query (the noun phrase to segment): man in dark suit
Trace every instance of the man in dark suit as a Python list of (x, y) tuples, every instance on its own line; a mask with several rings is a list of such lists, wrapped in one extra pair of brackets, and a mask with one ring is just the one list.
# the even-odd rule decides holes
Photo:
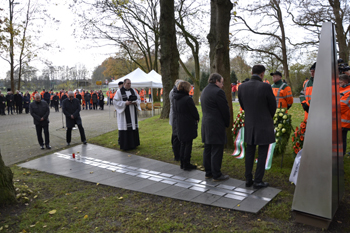
[(209, 84), (203, 89), (201, 96), (201, 103), (203, 115), (202, 126), (202, 142), (204, 143), (203, 162), (206, 173), (205, 178), (213, 178), (214, 181), (221, 181), (229, 179), (229, 176), (221, 174), (221, 166), (222, 162), (224, 145), (227, 141), (226, 132), (225, 128), (229, 126), (230, 116), (228, 103), (223, 90), (222, 91), (223, 83), (223, 79), (221, 75), (216, 73), (212, 73), (208, 80)]
[(63, 101), (62, 104), (62, 110), (63, 112), (66, 117), (66, 124), (67, 128), (66, 137), (67, 144), (69, 147), (71, 140), (71, 135), (72, 129), (75, 125), (76, 124), (78, 126), (81, 138), (81, 141), (85, 144), (87, 144), (84, 130), (80, 116), (80, 109), (81, 111), (80, 103), (78, 99), (74, 98), (74, 94), (71, 90), (68, 93), (68, 98)]
[[(240, 105), (245, 112), (244, 141), (247, 144), (245, 162), (245, 167), (246, 187), (249, 187), (253, 185), (254, 188), (261, 188), (266, 187), (270, 184), (263, 182), (263, 178), (265, 170), (265, 165), (269, 144), (275, 142), (273, 119), (276, 109), (276, 99), (271, 88), (270, 84), (262, 82), (266, 68), (262, 65), (255, 65), (252, 69), (252, 75), (251, 79), (240, 86), (238, 96)], [(253, 168), (256, 146), (259, 145), (258, 154), (258, 162), (255, 174), (255, 179), (253, 182), (252, 170)]]
[(34, 124), (35, 124), (38, 141), (41, 148), (42, 149), (44, 149), (44, 144), (42, 136), (42, 132), (44, 129), (45, 141), (45, 145), (47, 149), (51, 149), (51, 147), (49, 144), (49, 119), (48, 117), (50, 113), (49, 105), (43, 100), (41, 100), (41, 95), (37, 92), (34, 97), (36, 99), (29, 105), (30, 113), (34, 120)]

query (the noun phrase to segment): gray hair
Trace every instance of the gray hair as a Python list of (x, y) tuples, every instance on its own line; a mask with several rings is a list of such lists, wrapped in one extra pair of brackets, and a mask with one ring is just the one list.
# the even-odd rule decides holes
[(38, 92), (37, 94), (36, 92), (35, 97), (39, 96), (41, 99), (41, 96)]
[(68, 95), (73, 95), (74, 97), (74, 92), (72, 91), (68, 91)]

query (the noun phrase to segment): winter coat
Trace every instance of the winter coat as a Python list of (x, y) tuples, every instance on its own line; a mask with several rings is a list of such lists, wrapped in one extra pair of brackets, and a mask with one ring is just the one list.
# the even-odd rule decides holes
[(228, 103), (225, 94), (223, 90), (213, 83), (209, 83), (203, 90), (201, 96), (201, 103), (203, 115), (202, 122), (202, 142), (206, 144), (224, 144), (227, 142), (226, 129), (229, 125), (230, 121), (230, 115)]
[(199, 117), (198, 111), (195, 105), (193, 100), (188, 93), (180, 92), (176, 92), (178, 93), (174, 93), (174, 99), (173, 114), (176, 115), (176, 122), (178, 129), (177, 134), (178, 138), (181, 142), (185, 142), (190, 141), (196, 138), (198, 134), (197, 133)]
[[(48, 105), (46, 101), (42, 100), (40, 102), (34, 101), (29, 105), (30, 110), (30, 114), (31, 114), (34, 120), (34, 124), (36, 125), (40, 125), (44, 126), (48, 124), (49, 123), (49, 119), (48, 117), (50, 113), (49, 105)], [(42, 118), (44, 118), (43, 122), (39, 120)]]
[(271, 143), (275, 142), (274, 126), (273, 117), (275, 113), (276, 109), (276, 99), (274, 95), (271, 87), (268, 83), (264, 83), (259, 76), (253, 75), (249, 81), (244, 83), (240, 85), (240, 89), (238, 93), (239, 102), (242, 108), (245, 112), (244, 141), (245, 142), (250, 145), (267, 145)]
[(92, 95), (92, 99), (93, 103), (97, 103), (98, 99), (98, 97), (96, 93), (93, 93)]
[(10, 107), (14, 106), (14, 95), (12, 94), (7, 94), (6, 97), (7, 102), (7, 106), (12, 106)]
[(14, 94), (14, 102), (16, 106), (22, 106), (23, 102), (23, 98), (21, 94)]
[[(62, 110), (64, 114), (66, 117), (66, 124), (67, 128), (73, 128), (77, 123), (77, 125), (82, 124), (82, 122), (80, 116), (80, 109), (81, 111), (80, 103), (78, 99), (75, 98), (71, 100), (69, 99), (67, 99), (62, 102)], [(71, 115), (75, 116), (74, 117), (74, 119), (71, 118)]]
[(29, 108), (30, 100), (30, 94), (26, 94), (28, 95), (24, 95), (23, 98), (23, 105), (24, 103), (23, 107), (25, 108)]
[(86, 103), (90, 102), (91, 98), (91, 94), (87, 92), (86, 94), (85, 92), (84, 98)]

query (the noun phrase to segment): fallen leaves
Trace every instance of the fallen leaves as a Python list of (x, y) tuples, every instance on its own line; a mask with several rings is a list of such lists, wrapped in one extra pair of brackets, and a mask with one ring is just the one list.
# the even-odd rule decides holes
[(91, 171), (90, 174), (93, 174), (95, 172)]
[(52, 210), (48, 212), (51, 216), (52, 215), (56, 213), (58, 211), (56, 210)]
[(118, 200), (122, 200), (124, 198), (122, 196), (118, 198)]
[(88, 217), (88, 215), (86, 215), (85, 214), (84, 219), (87, 219)]

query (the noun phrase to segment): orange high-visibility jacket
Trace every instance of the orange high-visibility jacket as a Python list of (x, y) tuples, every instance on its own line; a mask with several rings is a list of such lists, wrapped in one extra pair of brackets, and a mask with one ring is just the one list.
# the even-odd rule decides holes
[(43, 98), (45, 92), (43, 91), (39, 94), (41, 94), (43, 100), (44, 96)]
[(276, 98), (276, 103), (278, 108), (280, 107), (285, 108), (289, 108), (293, 103), (293, 97), (291, 89), (287, 84), (282, 82), (282, 80), (279, 80), (271, 86), (274, 94)]
[[(312, 96), (313, 82), (314, 78), (312, 76), (306, 83), (303, 89), (300, 94), (299, 99), (300, 97), (300, 102), (301, 104), (305, 103), (309, 106), (310, 106), (311, 96)], [(305, 111), (304, 117), (304, 121), (307, 121), (308, 117), (308, 113)]]
[(146, 94), (146, 91), (145, 90), (141, 90), (140, 93), (140, 97), (141, 101), (145, 101), (144, 100)]
[(151, 95), (151, 88), (149, 88), (149, 90), (148, 94)]
[(350, 84), (346, 85), (348, 86), (342, 87), (340, 89), (340, 98), (341, 116), (341, 124), (342, 128), (349, 128), (350, 130)]
[(190, 89), (189, 95), (192, 96), (194, 95), (194, 88), (195, 87), (191, 86), (191, 91)]
[(262, 81), (269, 84), (271, 83), (267, 80)]

